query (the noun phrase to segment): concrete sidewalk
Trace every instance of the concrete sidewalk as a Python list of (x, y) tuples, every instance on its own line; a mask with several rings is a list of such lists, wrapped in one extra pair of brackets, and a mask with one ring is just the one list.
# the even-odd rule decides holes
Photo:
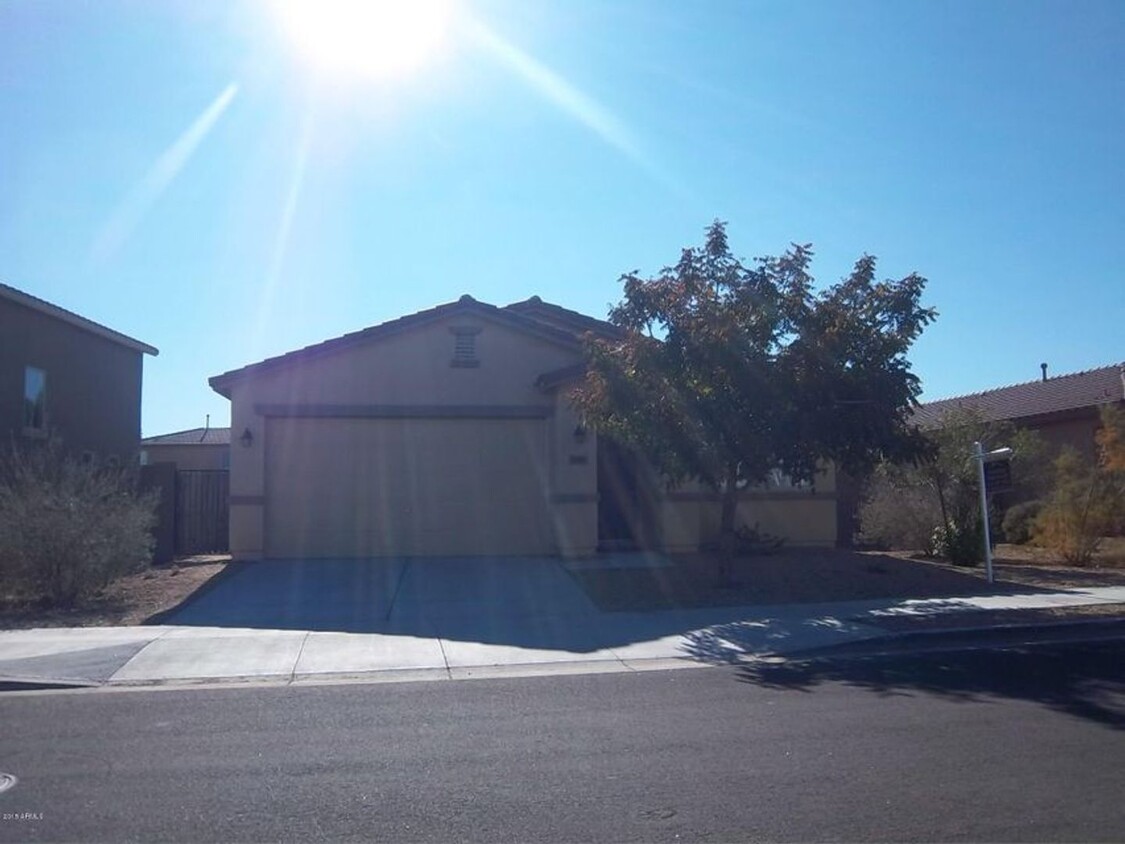
[(304, 682), (351, 678), (386, 681), (665, 669), (775, 656), (894, 635), (883, 624), (892, 619), (958, 615), (971, 628), (974, 611), (1022, 610), (1125, 603), (1125, 586), (1053, 592), (941, 599), (734, 607), (640, 613), (561, 613), (545, 615), (536, 638), (505, 641), (503, 627), (488, 629), (487, 641), (467, 637), (461, 625), (435, 620), (431, 635), (212, 627), (170, 626), (106, 628), (44, 628), (0, 632), (0, 688), (42, 685), (125, 686), (246, 681)]

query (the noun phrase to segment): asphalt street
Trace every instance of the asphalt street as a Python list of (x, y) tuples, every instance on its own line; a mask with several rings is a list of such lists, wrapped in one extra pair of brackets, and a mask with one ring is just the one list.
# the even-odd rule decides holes
[(1125, 839), (1125, 644), (1107, 641), (954, 652), (822, 659), (738, 667), (492, 680), (202, 689), (14, 693), (0, 696), (0, 771), (16, 775), (16, 785), (0, 794), (0, 841), (208, 840), (573, 841), (879, 840), (1118, 841)]

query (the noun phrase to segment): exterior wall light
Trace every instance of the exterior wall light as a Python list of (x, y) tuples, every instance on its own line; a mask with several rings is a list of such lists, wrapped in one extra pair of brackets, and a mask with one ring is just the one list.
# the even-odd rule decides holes
[(581, 444), (585, 442), (587, 438), (587, 432), (586, 427), (580, 423), (574, 428), (573, 436), (576, 443)]
[(250, 447), (253, 442), (253, 435), (250, 429), (247, 426), (239, 438), (239, 440), (244, 447)]

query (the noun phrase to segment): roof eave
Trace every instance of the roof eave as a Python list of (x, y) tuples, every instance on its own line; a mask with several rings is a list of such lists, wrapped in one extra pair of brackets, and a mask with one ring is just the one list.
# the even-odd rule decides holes
[(569, 349), (581, 349), (581, 341), (564, 331), (552, 328), (526, 316), (478, 301), (468, 296), (462, 296), (459, 300), (347, 334), (214, 376), (208, 380), (209, 386), (227, 399), (231, 399), (231, 389), (236, 382), (267, 372), (279, 370), (344, 351), (365, 342), (375, 342), (413, 330), (459, 313), (467, 313), (510, 326), (530, 335)]
[(160, 353), (156, 348), (74, 313), (5, 284), (0, 283), (0, 296), (30, 309), (54, 318), (102, 338), (142, 353), (156, 356)]

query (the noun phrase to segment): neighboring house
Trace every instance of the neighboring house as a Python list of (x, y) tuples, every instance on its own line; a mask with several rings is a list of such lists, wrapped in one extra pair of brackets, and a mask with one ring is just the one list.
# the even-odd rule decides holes
[(179, 470), (224, 470), (229, 468), (230, 458), (230, 428), (208, 428), (191, 429), (174, 433), (145, 438), (141, 442), (141, 463), (148, 465), (159, 463), (174, 463)]
[(1068, 444), (1092, 460), (1096, 454), (1095, 432), (1100, 425), (1100, 411), (1102, 406), (1109, 404), (1125, 405), (1125, 362), (1080, 372), (1048, 377), (1046, 364), (1041, 364), (1042, 374), (1040, 379), (977, 393), (921, 404), (914, 417), (923, 428), (938, 424), (942, 416), (952, 410), (966, 408), (975, 410), (991, 421), (1006, 420), (1022, 428), (1035, 430), (1054, 451)]
[(228, 548), (230, 428), (213, 428), (209, 426), (145, 438), (141, 443), (142, 481), (149, 487), (161, 490), (157, 524), (154, 532), (157, 539), (155, 558), (159, 563), (181, 556), (226, 552)]
[[(693, 550), (717, 535), (720, 507), (714, 493), (690, 485), (669, 491), (637, 457), (587, 431), (566, 400), (566, 388), (583, 374), (582, 334), (615, 335), (615, 326), (532, 298), (500, 308), (464, 296), (459, 300), (213, 377), (210, 386), (231, 401), (230, 549), (236, 558), (555, 554), (581, 557), (602, 548), (645, 546), (677, 551)], [(779, 477), (771, 488), (746, 493), (740, 518), (799, 544), (833, 545), (836, 536), (834, 491), (830, 472), (815, 488), (794, 488)]]
[(0, 283), (0, 438), (7, 442), (26, 443), (56, 437), (71, 454), (120, 461), (135, 459), (139, 447), (143, 354), (157, 355), (157, 349), (9, 286)]

